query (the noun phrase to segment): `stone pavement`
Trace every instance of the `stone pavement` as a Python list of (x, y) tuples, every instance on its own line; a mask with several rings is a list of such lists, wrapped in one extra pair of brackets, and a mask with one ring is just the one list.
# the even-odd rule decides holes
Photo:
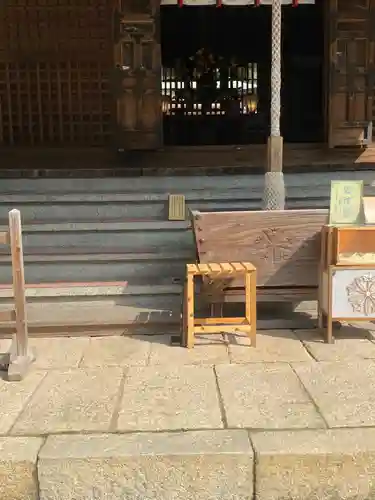
[[(259, 332), (257, 348), (250, 348), (246, 336), (201, 336), (193, 350), (170, 346), (170, 336), (32, 339), (31, 343), (37, 354), (37, 361), (25, 381), (12, 383), (0, 378), (0, 500), (238, 500), (312, 500), (375, 499), (375, 326), (370, 324), (364, 327), (346, 326), (336, 332), (336, 344), (326, 345), (315, 330), (276, 330)], [(10, 341), (0, 339), (0, 353), (6, 351)]]

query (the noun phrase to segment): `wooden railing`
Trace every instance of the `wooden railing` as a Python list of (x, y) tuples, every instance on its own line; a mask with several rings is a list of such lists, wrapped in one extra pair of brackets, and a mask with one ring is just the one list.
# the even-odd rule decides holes
[(0, 244), (10, 245), (13, 282), (14, 306), (12, 310), (0, 311), (0, 320), (15, 322), (15, 330), (10, 351), (6, 354), (2, 360), (2, 366), (8, 370), (8, 379), (14, 381), (22, 380), (26, 374), (30, 365), (35, 359), (29, 350), (28, 341), (28, 333), (25, 286), (23, 250), (22, 238), (21, 215), (19, 210), (15, 209), (9, 212), (9, 227), (8, 231), (0, 232)]

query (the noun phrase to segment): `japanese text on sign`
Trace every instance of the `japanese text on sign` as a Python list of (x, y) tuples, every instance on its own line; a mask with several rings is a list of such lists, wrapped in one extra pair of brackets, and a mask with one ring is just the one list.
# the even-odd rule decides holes
[(362, 216), (362, 205), (363, 181), (331, 181), (331, 188), (330, 213), (330, 224), (357, 224), (361, 222)]

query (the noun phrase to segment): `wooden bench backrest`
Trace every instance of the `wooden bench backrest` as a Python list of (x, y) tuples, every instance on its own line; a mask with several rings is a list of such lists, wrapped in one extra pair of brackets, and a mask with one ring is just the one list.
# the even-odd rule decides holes
[[(320, 237), (322, 226), (328, 222), (328, 210), (288, 210), (285, 211), (207, 212), (192, 211), (193, 230), (196, 242), (198, 258), (200, 263), (238, 261), (250, 261), (257, 267), (257, 280), (258, 286), (272, 287), (318, 287), (318, 269), (320, 257)], [(238, 286), (233, 280), (230, 286)]]

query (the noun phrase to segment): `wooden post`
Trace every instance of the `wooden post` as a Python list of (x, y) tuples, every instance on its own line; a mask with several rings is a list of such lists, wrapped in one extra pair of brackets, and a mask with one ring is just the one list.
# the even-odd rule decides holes
[(267, 172), (282, 172), (283, 168), (283, 138), (280, 136), (272, 136), (272, 135), (268, 138), (267, 151)]
[(194, 275), (187, 272), (187, 278), (186, 276), (187, 281), (186, 286), (186, 296), (187, 304), (186, 302), (187, 320), (187, 348), (192, 349), (194, 346), (194, 340), (195, 336), (194, 327), (194, 294), (195, 296), (194, 289)]
[(13, 289), (15, 305), (16, 323), (16, 333), (13, 337), (13, 343), (10, 356), (8, 371), (8, 379), (14, 381), (22, 380), (26, 374), (30, 365), (36, 359), (29, 350), (28, 343), (28, 333), (25, 290), (24, 265), (20, 210), (15, 209), (9, 212), (9, 230), (11, 253), (13, 284)]

